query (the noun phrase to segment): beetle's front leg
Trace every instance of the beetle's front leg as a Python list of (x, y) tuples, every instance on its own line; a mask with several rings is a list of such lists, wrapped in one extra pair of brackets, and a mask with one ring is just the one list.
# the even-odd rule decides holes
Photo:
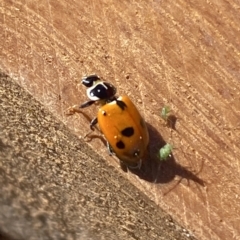
[(85, 108), (89, 106), (90, 106), (96, 102), (92, 100), (90, 100), (85, 102), (79, 106), (75, 105), (71, 107), (70, 107), (66, 110), (65, 114), (69, 116), (70, 115), (72, 115), (76, 113), (81, 113), (81, 109), (80, 111), (81, 108)]
[(78, 105), (73, 105), (75, 106), (69, 107), (70, 108), (66, 109), (65, 114), (68, 116), (72, 115), (76, 113), (81, 113), (81, 110), (80, 110)]
[(80, 108), (85, 108), (90, 106), (96, 102), (94, 100), (90, 100), (88, 101), (87, 101), (80, 105)]

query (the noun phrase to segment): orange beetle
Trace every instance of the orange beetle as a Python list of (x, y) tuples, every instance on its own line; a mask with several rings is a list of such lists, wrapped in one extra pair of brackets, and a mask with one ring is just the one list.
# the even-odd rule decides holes
[(89, 106), (96, 102), (100, 104), (97, 117), (92, 120), (89, 127), (93, 130), (93, 126), (98, 123), (100, 129), (107, 141), (110, 154), (114, 153), (119, 158), (121, 162), (129, 167), (141, 167), (141, 163), (149, 142), (149, 136), (146, 124), (136, 107), (128, 96), (115, 97), (116, 89), (112, 84), (102, 81), (97, 75), (90, 75), (82, 79), (82, 84), (87, 87), (87, 95), (90, 100), (82, 104), (79, 108), (84, 108)]

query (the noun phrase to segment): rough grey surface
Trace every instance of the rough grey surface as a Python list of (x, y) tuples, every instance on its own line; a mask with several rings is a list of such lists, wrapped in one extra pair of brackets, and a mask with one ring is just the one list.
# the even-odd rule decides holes
[(0, 85), (0, 211), (0, 239), (4, 236), (14, 239), (125, 239), (193, 239), (191, 235), (177, 224), (173, 220), (133, 186), (112, 167), (106, 166), (105, 162), (82, 141), (72, 134), (63, 124), (58, 121), (36, 101), (9, 77), (1, 72)]

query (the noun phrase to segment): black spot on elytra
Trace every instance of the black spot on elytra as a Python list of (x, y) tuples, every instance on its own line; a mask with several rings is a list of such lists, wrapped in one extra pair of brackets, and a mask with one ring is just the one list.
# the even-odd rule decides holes
[(132, 127), (128, 127), (123, 130), (121, 132), (122, 135), (127, 137), (131, 137), (134, 133), (134, 128)]
[(116, 144), (117, 148), (122, 149), (126, 148), (125, 147), (125, 145), (122, 141), (118, 141)]
[(124, 102), (120, 100), (116, 100), (117, 105), (123, 110), (128, 106), (124, 103)]

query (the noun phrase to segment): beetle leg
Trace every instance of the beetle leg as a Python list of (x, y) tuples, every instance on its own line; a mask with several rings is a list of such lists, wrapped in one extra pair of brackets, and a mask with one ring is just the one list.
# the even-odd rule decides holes
[(140, 159), (138, 165), (137, 164), (136, 168), (140, 169), (142, 165), (142, 159)]
[(92, 130), (94, 130), (93, 126), (94, 127), (98, 122), (98, 118), (96, 117), (93, 119), (92, 120), (90, 124), (91, 131)]
[(109, 143), (110, 142), (107, 142), (107, 146), (108, 152), (110, 156), (114, 154), (113, 150)]
[(135, 165), (134, 166), (130, 165), (127, 164), (127, 167), (131, 169), (140, 169), (142, 165), (142, 159), (140, 159), (138, 163)]
[(90, 106), (96, 102), (92, 100), (88, 100), (90, 101), (87, 101), (80, 105), (80, 108), (85, 108), (89, 106)]
[(96, 116), (95, 118), (91, 120), (90, 125), (91, 131), (90, 131), (86, 134), (85, 134), (84, 138), (86, 138), (90, 133), (91, 135), (92, 131), (94, 131), (94, 126), (97, 124), (98, 120)]
[(75, 106), (69, 107), (70, 108), (66, 109), (65, 114), (68, 116), (72, 115), (76, 113), (81, 113), (81, 111), (77, 105), (73, 105)]

